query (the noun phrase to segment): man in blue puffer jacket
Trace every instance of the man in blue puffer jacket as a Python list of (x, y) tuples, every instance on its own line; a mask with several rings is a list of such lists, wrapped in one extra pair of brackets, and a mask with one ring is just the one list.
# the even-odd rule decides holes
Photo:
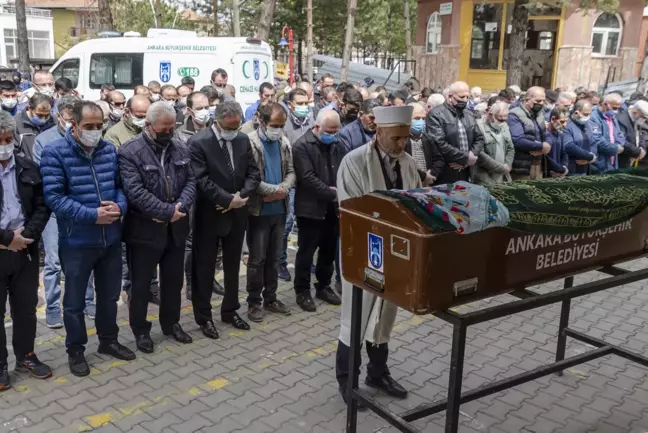
[(586, 99), (580, 99), (576, 104), (565, 129), (563, 136), (563, 145), (569, 157), (569, 175), (586, 175), (590, 174), (590, 167), (597, 161), (597, 141), (593, 134), (589, 121), (593, 108), (591, 103)]
[(91, 271), (95, 274), (97, 300), (96, 328), (100, 343), (97, 351), (123, 360), (135, 360), (135, 353), (118, 343), (117, 306), (121, 285), (121, 216), (127, 211), (127, 202), (119, 182), (117, 154), (114, 145), (101, 139), (103, 124), (103, 113), (100, 107), (92, 102), (82, 100), (73, 107), (71, 126), (63, 138), (53, 142), (42, 151), (41, 170), (46, 203), (56, 215), (59, 231), (60, 259), (65, 276), (64, 309), (64, 322), (66, 330), (66, 343), (71, 373), (77, 376), (86, 376), (91, 372), (84, 356), (87, 335), (84, 318), (85, 290)]

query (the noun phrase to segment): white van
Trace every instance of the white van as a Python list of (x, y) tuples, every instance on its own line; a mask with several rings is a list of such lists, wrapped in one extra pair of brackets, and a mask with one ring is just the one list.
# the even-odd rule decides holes
[(117, 37), (86, 40), (75, 45), (60, 58), (51, 69), (55, 79), (65, 77), (70, 79), (78, 92), (87, 100), (97, 100), (100, 96), (100, 89), (103, 84), (111, 84), (130, 97), (136, 85), (145, 85), (154, 80), (164, 84), (180, 85), (183, 77), (188, 76), (194, 78), (197, 90), (210, 83), (212, 71), (221, 68), (228, 72), (228, 83), (236, 87), (236, 99), (244, 110), (258, 100), (258, 89), (263, 82), (273, 83), (274, 62), (271, 48), (267, 43), (253, 38), (202, 37), (165, 36), (154, 37)]

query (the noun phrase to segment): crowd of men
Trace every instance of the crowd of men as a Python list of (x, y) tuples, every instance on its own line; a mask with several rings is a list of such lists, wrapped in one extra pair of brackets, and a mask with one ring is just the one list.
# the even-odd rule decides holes
[[(192, 303), (196, 323), (207, 338), (220, 338), (212, 314), (212, 292), (223, 296), (220, 320), (244, 331), (251, 327), (239, 314), (239, 273), (242, 260), (247, 263), (247, 320), (261, 323), (267, 313), (289, 315), (291, 309), (277, 298), (278, 280), (293, 281), (297, 306), (307, 312), (317, 311), (310, 282), (314, 273), (315, 298), (343, 308), (336, 369), (342, 391), (348, 376), (350, 287), (343, 288), (339, 260), (338, 201), (380, 189), (405, 189), (459, 181), (482, 183), (599, 173), (643, 163), (646, 152), (648, 102), (641, 93), (624, 102), (619, 94), (600, 96), (581, 88), (572, 93), (533, 87), (523, 93), (514, 86), (482, 99), (482, 90), (459, 81), (438, 92), (420, 88), (414, 78), (393, 92), (369, 82), (334, 84), (334, 77), (325, 74), (314, 86), (305, 80), (285, 89), (266, 82), (259, 87), (259, 100), (243, 112), (224, 69), (213, 71), (210, 85), (197, 90), (193, 79), (186, 77), (178, 87), (152, 82), (134, 87), (132, 97), (104, 84), (99, 102), (82, 100), (67, 77), (56, 79), (46, 71), (36, 71), (28, 89), (20, 91), (15, 80), (0, 81), (0, 295), (9, 299), (14, 323), (13, 344), (17, 367), (43, 379), (53, 374), (34, 354), (40, 239), (43, 246), (46, 323), (49, 328), (65, 328), (70, 371), (80, 377), (91, 372), (83, 352), (87, 343), (86, 318), (95, 320), (100, 352), (126, 361), (136, 358), (132, 351), (118, 342), (117, 302), (123, 289), (128, 294), (129, 320), (138, 351), (151, 354), (155, 349), (146, 315), (149, 302), (159, 305), (161, 332), (184, 344), (193, 340), (179, 324), (182, 288)], [(387, 346), (397, 307), (365, 294), (366, 312), (372, 311), (363, 324), (369, 359), (367, 383), (399, 398), (408, 394), (389, 374)], [(0, 390), (10, 387), (5, 332), (0, 333)], [(292, 276), (287, 263), (288, 237), (296, 225), (298, 247)], [(213, 278), (219, 265), (223, 270), (223, 286)], [(61, 274), (66, 276), (61, 309)]]

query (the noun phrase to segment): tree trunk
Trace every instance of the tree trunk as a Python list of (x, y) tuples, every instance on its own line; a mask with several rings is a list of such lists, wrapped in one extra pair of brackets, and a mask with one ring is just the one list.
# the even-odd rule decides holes
[(391, 48), (391, 38), (392, 16), (392, 11), (393, 13), (391, 1), (388, 1), (388, 13), (386, 31), (387, 36), (385, 48), (384, 59), (384, 65), (383, 69), (390, 69), (393, 67), (389, 63), (389, 56)]
[(30, 64), (29, 47), (27, 31), (26, 16), (26, 11), (25, 0), (15, 0), (17, 36), (17, 48), (19, 63), (18, 68), (21, 73), (30, 73)]
[(161, 0), (156, 0), (155, 3), (155, 15), (156, 27), (161, 29), (162, 25), (162, 21), (161, 16), (162, 18), (161, 7)]
[(297, 57), (296, 66), (297, 72), (300, 77), (301, 78), (303, 71), (302, 67), (303, 59), (303, 42), (301, 39), (297, 39), (296, 38), (295, 43), (297, 46)]
[(411, 70), (410, 63), (412, 57), (412, 43), (411, 39), (410, 18), (409, 0), (404, 0), (404, 18), (405, 44), (406, 48), (405, 57), (406, 61), (403, 70), (406, 74)]
[[(509, 47), (507, 67), (507, 78), (506, 82), (507, 86), (514, 85), (522, 86), (522, 82), (524, 55), (526, 40), (526, 33), (528, 25), (528, 10), (525, 6), (529, 0), (515, 0), (512, 16), (512, 31), (509, 40)], [(500, 30), (506, 32), (506, 28)]]
[(213, 11), (213, 18), (214, 22), (213, 27), (213, 34), (214, 36), (218, 36), (219, 32), (218, 13), (218, 0), (214, 0), (212, 1)]
[(347, 81), (348, 78), (349, 64), (353, 42), (355, 18), (357, 2), (357, 0), (348, 0), (347, 15), (348, 13), (347, 19), (345, 36), (344, 49), (342, 60), (341, 73), (341, 81)]
[(241, 35), (240, 24), (240, 1), (238, 0), (232, 0), (232, 13), (233, 29), (233, 33), (235, 37), (240, 37)]
[(114, 30), (114, 26), (112, 14), (110, 7), (109, 0), (98, 0), (99, 25), (99, 30)]
[(275, 9), (276, 4), (276, 0), (264, 0), (260, 20), (260, 22), (257, 33), (257, 38), (264, 41), (268, 39), (270, 30), (270, 25), (273, 20)]
[(306, 56), (307, 72), (309, 83), (313, 83), (313, 22), (313, 0), (307, 0), (307, 40), (306, 38), (307, 46)]

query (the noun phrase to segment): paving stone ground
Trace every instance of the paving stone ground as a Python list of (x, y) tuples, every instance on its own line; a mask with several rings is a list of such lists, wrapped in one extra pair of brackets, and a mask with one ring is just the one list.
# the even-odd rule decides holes
[[(90, 341), (86, 353), (93, 370), (89, 377), (78, 379), (68, 372), (63, 330), (47, 330), (40, 312), (36, 353), (54, 368), (54, 377), (45, 382), (12, 372), (14, 387), (0, 395), (0, 432), (147, 432), (151, 433), (304, 432), (323, 433), (344, 431), (346, 414), (334, 377), (334, 362), (340, 309), (319, 303), (317, 313), (303, 313), (295, 303), (291, 283), (281, 283), (279, 297), (293, 309), (290, 317), (269, 315), (263, 324), (251, 324), (253, 330), (243, 333), (217, 321), (222, 339), (213, 341), (203, 337), (194, 322), (190, 304), (185, 301), (181, 322), (194, 339), (192, 345), (181, 345), (164, 337), (156, 321), (156, 306), (150, 308), (156, 352), (151, 355), (139, 354), (133, 362), (119, 361), (97, 354), (97, 340), (93, 322), (87, 321)], [(643, 433), (648, 432), (648, 382), (645, 369), (620, 358), (610, 356), (572, 368), (563, 377), (549, 376), (461, 406), (461, 432), (568, 433), (602, 432)], [(468, 328), (464, 389), (469, 389), (553, 361), (560, 306), (554, 305)], [(449, 369), (452, 328), (445, 322), (432, 316), (415, 316), (401, 311), (391, 344), (390, 366), (392, 374), (411, 392), (405, 401), (378, 395), (379, 400), (398, 413), (426, 402), (445, 397)], [(648, 291), (644, 280), (575, 300), (572, 307), (571, 327), (648, 355)], [(366, 411), (359, 415), (359, 432), (397, 432), (387, 422)], [(135, 346), (127, 321), (127, 307), (119, 306), (120, 340), (134, 350)], [(443, 432), (444, 413), (414, 423), (425, 432)], [(461, 308), (470, 309), (512, 300), (507, 296), (500, 296)], [(589, 346), (570, 340), (567, 356), (591, 350)], [(597, 272), (576, 277), (576, 284), (605, 277)], [(639, 260), (624, 265), (632, 270), (648, 265), (648, 260)], [(556, 290), (562, 282), (554, 282), (535, 288), (540, 291)], [(245, 289), (245, 276), (241, 277), (241, 297)], [(215, 296), (214, 305), (219, 305), (220, 298)]]

